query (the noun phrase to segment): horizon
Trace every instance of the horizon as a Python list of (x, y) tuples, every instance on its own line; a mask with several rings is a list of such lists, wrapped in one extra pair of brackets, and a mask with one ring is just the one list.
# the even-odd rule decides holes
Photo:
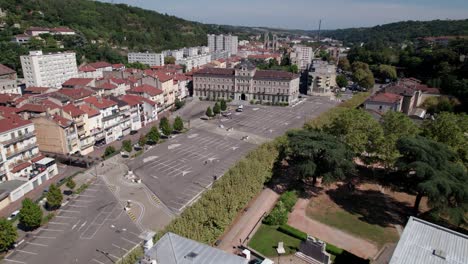
[[(141, 8), (179, 17), (188, 20), (208, 24), (254, 27), (264, 27), (289, 30), (318, 30), (319, 20), (322, 20), (322, 30), (330, 30), (351, 28), (370, 27), (386, 24), (407, 21), (456, 20), (468, 19), (468, 1), (458, 0), (452, 0), (448, 3), (440, 3), (434, 0), (390, 0), (386, 1), (380, 0), (332, 0), (326, 3), (322, 3), (314, 0), (292, 0), (287, 3), (279, 0), (252, 0), (248, 2), (251, 8), (246, 8), (243, 3), (247, 4), (247, 0), (240, 0), (235, 2), (225, 1), (202, 0), (195, 2), (184, 0), (175, 1), (133, 0), (98, 0), (104, 2), (118, 4), (122, 3)], [(269, 9), (262, 8), (268, 4)], [(231, 12), (221, 12), (229, 9)]]

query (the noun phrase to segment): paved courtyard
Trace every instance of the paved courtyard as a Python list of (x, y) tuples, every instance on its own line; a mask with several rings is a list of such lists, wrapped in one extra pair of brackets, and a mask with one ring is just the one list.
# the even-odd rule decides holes
[(108, 263), (114, 263), (131, 249), (142, 241), (138, 237), (142, 231), (134, 224), (102, 180), (97, 181), (76, 198), (59, 210), (57, 214), (48, 224), (29, 234), (25, 239), (12, 253), (5, 257), (4, 263), (35, 264), (58, 263), (93, 263), (97, 264)]

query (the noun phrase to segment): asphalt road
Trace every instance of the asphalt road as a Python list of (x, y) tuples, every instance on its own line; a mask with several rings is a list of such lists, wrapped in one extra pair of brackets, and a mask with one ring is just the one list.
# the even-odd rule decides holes
[(3, 263), (32, 264), (65, 263), (94, 263), (98, 264), (107, 263), (113, 263), (141, 241), (138, 237), (141, 232), (131, 220), (109, 190), (102, 180), (98, 180), (75, 199), (64, 206), (52, 220), (46, 225), (33, 232), (29, 233), (23, 242), (10, 254), (4, 258)]

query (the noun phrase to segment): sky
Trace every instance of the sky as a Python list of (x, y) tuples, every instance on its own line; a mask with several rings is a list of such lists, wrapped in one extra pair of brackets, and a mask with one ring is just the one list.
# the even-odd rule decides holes
[(193, 0), (100, 0), (106, 2), (123, 3), (177, 16), (189, 20), (205, 23), (250, 26), (262, 26), (280, 28), (313, 30), (318, 28), (318, 21), (322, 19), (322, 29), (331, 29), (357, 27), (366, 27), (406, 20), (461, 19), (468, 19), (468, 0), (319, 0)]

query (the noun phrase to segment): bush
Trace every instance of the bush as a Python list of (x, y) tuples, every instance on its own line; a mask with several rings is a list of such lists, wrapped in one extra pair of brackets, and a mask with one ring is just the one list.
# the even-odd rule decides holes
[(304, 241), (306, 240), (308, 235), (305, 233), (297, 229), (286, 224), (278, 227), (278, 231), (282, 232), (286, 234)]
[(298, 199), (298, 196), (296, 191), (287, 191), (281, 195), (279, 201), (283, 203), (285, 207), (288, 212), (292, 212), (293, 208), (296, 203)]
[(341, 255), (342, 254), (344, 250), (335, 246), (331, 244), (328, 244), (327, 242), (326, 247), (326, 251), (331, 254), (337, 256), (337, 255)]
[(131, 140), (124, 140), (122, 143), (122, 149), (127, 152), (131, 152), (132, 150), (132, 144)]
[(227, 109), (227, 105), (225, 100), (223, 99), (221, 99), (220, 103), (221, 111), (226, 111)]
[(249, 103), (251, 104), (255, 104), (255, 102), (252, 98), (252, 101), (251, 99)]
[(106, 158), (112, 156), (116, 154), (116, 150), (113, 146), (109, 146), (105, 149), (104, 156), (103, 154), (104, 158)]
[(88, 184), (84, 183), (86, 184), (83, 184), (77, 189), (75, 193), (78, 194), (79, 194), (85, 190), (87, 187), (88, 189)]
[(41, 225), (42, 217), (43, 213), (39, 205), (35, 204), (31, 199), (27, 198), (22, 201), (22, 208), (20, 209), (19, 216), (19, 220), (20, 224), (28, 230), (32, 230), (35, 229)]
[(49, 190), (46, 195), (47, 203), (47, 208), (53, 210), (58, 209), (61, 205), (63, 200), (63, 196), (60, 189), (54, 184), (52, 184), (49, 186)]
[(287, 223), (288, 217), (288, 212), (284, 205), (280, 200), (273, 209), (264, 220), (263, 222), (268, 225), (283, 225)]
[(162, 132), (165, 136), (168, 136), (172, 134), (173, 130), (173, 129), (167, 117), (162, 117), (160, 121), (159, 126)]
[(215, 116), (214, 115), (212, 110), (211, 107), (208, 106), (206, 112), (205, 111), (206, 116), (211, 117)]
[(17, 229), (13, 226), (12, 222), (9, 221), (4, 218), (0, 218), (0, 252), (3, 252), (8, 250), (15, 242), (18, 236), (17, 231)]
[(178, 109), (182, 108), (185, 104), (185, 101), (183, 101), (178, 98), (176, 98), (175, 103), (175, 108)]
[(74, 181), (72, 177), (68, 178), (68, 179), (66, 183), (66, 187), (67, 187), (72, 190), (76, 187), (76, 183)]
[(182, 118), (179, 116), (177, 116), (174, 121), (173, 127), (175, 131), (180, 132), (184, 129), (184, 126)]
[(50, 213), (46, 215), (42, 220), (42, 225), (46, 224), (55, 217), (55, 213)]

